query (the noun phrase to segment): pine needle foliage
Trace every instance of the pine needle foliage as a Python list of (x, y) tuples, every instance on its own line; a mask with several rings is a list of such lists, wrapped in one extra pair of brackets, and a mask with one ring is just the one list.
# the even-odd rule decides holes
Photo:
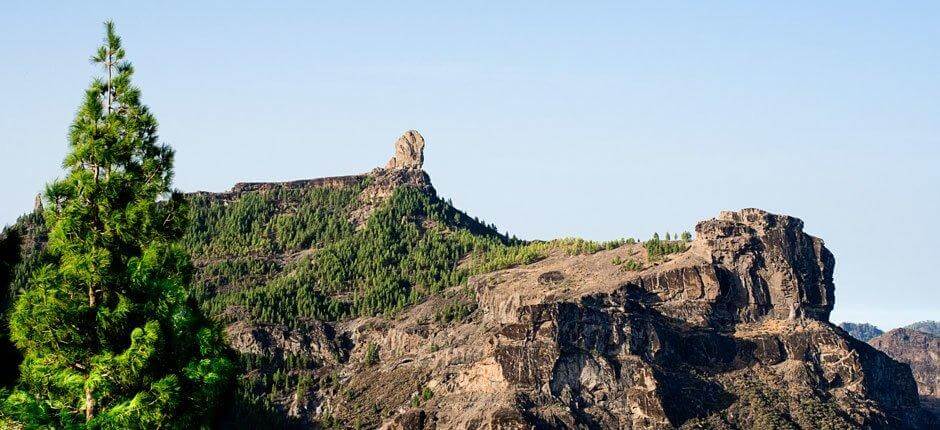
[(134, 71), (111, 21), (106, 23), (104, 42), (90, 60), (106, 74), (90, 84), (69, 131), (70, 151), (63, 164), (68, 176), (47, 186), (44, 218), (49, 231), (47, 250), (49, 263), (31, 272), (26, 290), (19, 295), (10, 318), (11, 339), (24, 355), (18, 385), (0, 404), (4, 415), (28, 428), (123, 429), (189, 429), (207, 425), (228, 383), (233, 366), (225, 356), (219, 331), (202, 318), (185, 290), (193, 269), (183, 248), (173, 243), (184, 232), (185, 207), (179, 195), (171, 191), (173, 150), (158, 142), (156, 119), (140, 99), (140, 91), (130, 82)]

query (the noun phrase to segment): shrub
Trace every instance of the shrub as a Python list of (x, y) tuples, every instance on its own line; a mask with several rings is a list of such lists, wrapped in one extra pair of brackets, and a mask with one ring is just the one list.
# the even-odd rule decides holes
[(364, 357), (364, 364), (367, 366), (372, 366), (376, 365), (379, 361), (379, 350), (378, 346), (374, 343), (368, 343), (366, 351)]

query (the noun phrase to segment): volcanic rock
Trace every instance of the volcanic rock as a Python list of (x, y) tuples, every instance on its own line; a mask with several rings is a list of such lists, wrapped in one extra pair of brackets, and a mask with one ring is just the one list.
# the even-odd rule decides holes
[(421, 169), (424, 161), (424, 153), (425, 141), (418, 131), (412, 130), (408, 130), (395, 142), (395, 154), (389, 161), (386, 167), (388, 169)]

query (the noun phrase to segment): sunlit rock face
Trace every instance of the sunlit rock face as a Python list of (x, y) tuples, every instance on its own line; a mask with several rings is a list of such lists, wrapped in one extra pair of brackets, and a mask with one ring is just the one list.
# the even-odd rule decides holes
[(395, 143), (395, 154), (389, 161), (386, 167), (388, 169), (422, 169), (424, 161), (424, 154), (425, 140), (418, 131), (410, 130), (404, 133)]

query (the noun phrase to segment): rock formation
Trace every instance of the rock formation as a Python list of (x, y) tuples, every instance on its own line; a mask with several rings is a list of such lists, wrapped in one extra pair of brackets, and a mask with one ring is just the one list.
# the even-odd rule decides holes
[(416, 130), (408, 130), (395, 142), (395, 155), (388, 161), (386, 169), (419, 169), (423, 168), (425, 140)]
[(897, 360), (910, 366), (914, 378), (917, 383), (919, 394), (935, 405), (940, 406), (940, 337), (929, 333), (899, 327), (871, 340), (870, 344)]
[[(314, 395), (330, 399), (333, 417), (350, 420), (369, 405), (398, 406), (398, 412), (384, 422), (385, 428), (421, 429), (440, 428), (620, 428), (624, 429), (697, 428), (931, 428), (933, 418), (920, 407), (911, 370), (868, 345), (850, 337), (826, 321), (833, 305), (832, 256), (820, 240), (804, 233), (801, 220), (747, 208), (698, 224), (696, 238), (689, 250), (660, 261), (648, 261), (641, 245), (628, 245), (590, 255), (555, 254), (541, 262), (471, 278), (477, 310), (468, 320), (453, 324), (434, 323), (433, 314), (444, 305), (444, 298), (433, 298), (393, 321), (359, 319), (337, 325), (337, 332), (346, 333), (352, 344), (349, 361), (339, 370), (343, 386), (356, 394), (352, 400), (322, 392)], [(367, 370), (361, 366), (367, 345), (378, 345), (380, 364)], [(633, 258), (644, 265), (641, 271), (626, 271), (610, 261)]]

